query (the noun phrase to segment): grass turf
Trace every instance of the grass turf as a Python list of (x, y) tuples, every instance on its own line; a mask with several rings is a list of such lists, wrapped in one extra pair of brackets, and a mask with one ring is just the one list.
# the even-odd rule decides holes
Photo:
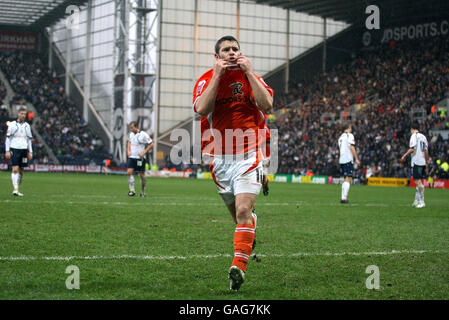
[[(234, 225), (211, 180), (149, 178), (147, 183), (148, 198), (127, 197), (127, 180), (125, 176), (25, 173), (21, 191), (26, 195), (22, 198), (11, 196), (10, 173), (0, 172), (0, 299), (247, 299), (255, 300), (262, 299), (449, 299), (449, 199), (447, 190), (425, 190), (426, 209), (411, 208), (415, 189), (356, 186), (352, 186), (349, 193), (350, 205), (339, 204), (340, 186), (270, 183), (270, 196), (260, 195), (256, 204), (258, 221), (256, 254), (260, 256), (262, 262), (250, 261), (245, 282), (238, 293), (228, 291), (227, 271), (232, 261)], [(380, 290), (368, 290), (365, 285), (368, 265), (377, 265), (380, 271)], [(69, 265), (76, 265), (80, 271), (80, 290), (68, 290), (65, 285), (68, 275), (64, 272)], [(141, 183), (136, 178), (137, 193)], [(401, 252), (388, 255), (393, 249)]]

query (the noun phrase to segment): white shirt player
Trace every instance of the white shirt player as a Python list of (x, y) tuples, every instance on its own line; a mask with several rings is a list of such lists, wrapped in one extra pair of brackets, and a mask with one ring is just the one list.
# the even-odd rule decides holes
[(418, 132), (413, 133), (411, 137), (409, 147), (414, 149), (414, 151), (411, 156), (411, 166), (413, 167), (414, 165), (425, 166), (426, 164), (425, 153), (424, 153), (428, 148), (428, 143), (426, 137), (422, 134)]
[(129, 141), (131, 145), (131, 154), (129, 158), (137, 159), (141, 158), (139, 156), (145, 149), (145, 145), (147, 144), (151, 144), (152, 140), (149, 135), (145, 132), (141, 131), (137, 133), (130, 132)]
[(355, 140), (353, 134), (348, 132), (346, 132), (342, 134), (338, 140), (338, 143), (340, 151), (339, 164), (343, 164), (355, 161), (354, 160), (354, 158), (350, 148), (351, 145), (355, 145)]
[(21, 122), (13, 121), (9, 123), (7, 131), (6, 147), (6, 151), (10, 151), (10, 148), (17, 149), (28, 149), (29, 152), (32, 152), (32, 140), (33, 138), (30, 125), (26, 122)]

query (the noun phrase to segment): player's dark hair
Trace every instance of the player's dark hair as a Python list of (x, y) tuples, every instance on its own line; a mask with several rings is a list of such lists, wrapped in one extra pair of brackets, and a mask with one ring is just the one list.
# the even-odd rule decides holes
[(238, 41), (235, 37), (231, 36), (224, 36), (218, 40), (215, 45), (215, 53), (218, 54), (219, 52), (220, 46), (223, 41), (233, 41), (237, 42), (239, 49), (240, 47), (240, 45)]
[(136, 121), (132, 121), (128, 124), (131, 126), (132, 124), (135, 128), (139, 128), (139, 126), (137, 122)]
[(410, 129), (419, 130), (420, 125), (419, 124), (417, 121), (413, 121), (410, 126)]
[(342, 124), (341, 127), (341, 131), (345, 131), (347, 129), (354, 126), (352, 124), (351, 122), (346, 122)]

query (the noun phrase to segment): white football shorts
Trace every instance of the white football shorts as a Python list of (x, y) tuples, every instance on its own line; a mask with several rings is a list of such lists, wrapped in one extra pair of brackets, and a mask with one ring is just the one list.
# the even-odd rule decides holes
[(258, 195), (260, 192), (263, 180), (263, 165), (261, 157), (257, 157), (257, 153), (253, 153), (244, 159), (242, 159), (235, 156), (214, 156), (210, 166), (212, 176), (218, 191), (226, 205), (231, 204), (235, 202), (235, 195), (243, 193), (249, 193)]

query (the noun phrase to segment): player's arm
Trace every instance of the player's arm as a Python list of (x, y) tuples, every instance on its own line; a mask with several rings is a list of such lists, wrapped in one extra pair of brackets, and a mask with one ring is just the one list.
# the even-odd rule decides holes
[(273, 103), (273, 98), (270, 93), (259, 80), (253, 70), (252, 65), (249, 59), (242, 55), (237, 59), (237, 63), (240, 67), (245, 73), (251, 86), (257, 105), (266, 113), (272, 110)]
[(207, 87), (198, 99), (195, 104), (195, 111), (203, 116), (208, 115), (209, 113), (214, 111), (215, 107), (215, 102), (219, 86), (220, 81), (226, 69), (228, 63), (222, 59), (217, 59), (215, 62), (213, 75)]
[(402, 162), (406, 161), (405, 160), (408, 156), (408, 155), (412, 154), (415, 150), (414, 148), (409, 148), (409, 150), (401, 157), (400, 161)]
[(27, 158), (28, 160), (32, 160), (33, 155), (32, 144), (32, 139), (28, 138), (28, 149)]
[(33, 155), (32, 143), (33, 137), (31, 133), (31, 128), (28, 123), (26, 128), (27, 134), (27, 140), (28, 148), (27, 159), (32, 161)]
[(8, 160), (11, 158), (10, 147), (10, 142), (11, 144), (10, 138), (11, 137), (7, 136), (5, 142), (5, 159)]
[(127, 152), (129, 158), (131, 155), (131, 143), (129, 140), (127, 143)]
[(356, 150), (354, 145), (350, 145), (350, 147), (351, 153), (352, 153), (356, 163), (358, 167), (360, 166), (360, 162), (358, 158)]
[(145, 149), (140, 155), (139, 153), (139, 157), (142, 158), (153, 148), (154, 144), (152, 141)]

